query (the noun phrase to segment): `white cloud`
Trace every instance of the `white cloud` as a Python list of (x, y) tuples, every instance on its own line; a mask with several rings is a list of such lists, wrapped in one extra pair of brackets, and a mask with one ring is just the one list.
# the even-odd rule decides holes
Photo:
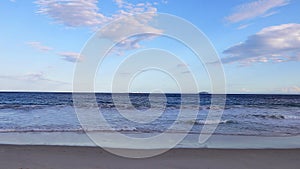
[(38, 0), (34, 3), (38, 4), (39, 8), (40, 9), (36, 12), (47, 15), (55, 20), (56, 22), (61, 23), (69, 27), (92, 26), (96, 26), (106, 21), (107, 17), (97, 11), (99, 11), (99, 8), (97, 6), (98, 1), (96, 0)]
[(31, 42), (27, 42), (26, 44), (38, 50), (46, 52), (44, 51), (48, 51), (52, 50), (52, 48), (47, 46), (42, 45), (42, 43), (40, 42), (33, 41)]
[[(102, 26), (117, 19), (124, 18), (137, 14), (146, 13), (142, 17), (136, 18), (130, 17), (124, 20), (124, 23), (110, 25), (108, 29), (101, 31), (105, 34), (106, 38), (110, 39), (116, 42), (120, 42), (119, 35), (124, 31), (138, 32), (143, 31), (148, 31), (160, 33), (163, 32), (149, 25), (149, 23), (156, 14), (157, 10), (152, 3), (147, 3), (149, 2), (135, 4), (127, 2), (123, 0), (114, 0), (118, 8), (118, 9), (112, 16), (108, 16), (100, 12), (98, 6), (98, 0), (38, 0), (34, 3), (38, 4), (39, 8), (38, 13), (46, 15), (53, 19), (57, 22), (65, 25), (69, 27), (81, 27), (83, 26), (91, 28), (93, 30), (97, 30)], [(140, 47), (139, 42), (142, 40), (150, 39), (154, 36), (138, 36), (134, 38), (125, 40), (118, 44), (119, 50), (135, 49)]]
[(252, 19), (258, 17), (265, 17), (270, 16), (276, 13), (276, 12), (270, 10), (289, 4), (289, 0), (257, 0), (255, 1), (243, 4), (240, 5), (236, 7), (234, 13), (233, 13), (229, 16), (228, 16), (224, 19), (230, 23), (234, 23), (239, 22), (246, 20)]
[[(108, 16), (100, 12), (98, 6), (98, 0), (38, 0), (34, 3), (38, 4), (39, 8), (37, 12), (48, 16), (53, 19), (59, 23), (63, 24), (70, 27), (76, 27), (85, 26), (90, 27), (93, 29), (108, 23), (116, 19), (124, 17), (147, 12), (149, 13), (156, 13), (157, 9), (152, 4), (147, 2), (145, 3), (141, 3), (135, 4), (129, 3), (123, 0), (114, 0), (119, 9), (112, 15)], [(148, 18), (143, 19), (151, 19), (152, 15), (150, 14)]]
[(128, 4), (123, 0), (114, 0), (114, 1), (118, 6), (120, 8), (124, 6), (124, 4)]
[[(105, 29), (101, 30), (101, 33), (102, 37), (112, 40), (116, 44), (112, 50), (112, 52), (119, 54), (117, 55), (122, 55), (124, 51), (128, 50), (137, 49), (141, 48), (142, 46), (139, 42), (144, 41), (150, 40), (162, 33), (162, 31), (149, 26), (144, 26), (135, 19), (128, 19), (125, 21), (114, 24), (108, 25), (110, 26)], [(126, 38), (122, 37), (122, 35), (126, 35), (130, 33), (137, 34), (137, 35), (130, 37)], [(136, 25), (132, 27), (128, 27), (128, 24), (132, 25)], [(138, 33), (142, 32), (142, 34)]]
[(81, 53), (72, 52), (61, 52), (57, 54), (60, 55), (64, 61), (65, 60), (71, 62), (82, 61), (83, 57), (83, 56), (79, 54)]
[(227, 63), (238, 62), (242, 64), (249, 64), (259, 62), (281, 62), (296, 61), (300, 61), (300, 24), (293, 23), (289, 24), (285, 24), (276, 26), (267, 27), (263, 29), (257, 33), (251, 36), (249, 36), (247, 40), (241, 43), (236, 45), (229, 48), (222, 53), (228, 56), (222, 59), (223, 63)]
[[(119, 54), (123, 52), (121, 51), (140, 48), (141, 46), (139, 43), (144, 40), (149, 40), (158, 35), (162, 33), (163, 31), (152, 26), (151, 27), (150, 23), (155, 15), (156, 16), (157, 9), (150, 3), (142, 3), (134, 4), (126, 2), (122, 0), (116, 0), (116, 3), (120, 9), (118, 11), (115, 15), (112, 16), (112, 20), (119, 20), (116, 22), (112, 22), (106, 27), (100, 30), (102, 37), (109, 39), (117, 43), (116, 48), (113, 50)], [(129, 38), (123, 39), (122, 35), (129, 34), (132, 33), (136, 33), (140, 35)], [(141, 14), (137, 17), (135, 17), (136, 14)], [(140, 32), (145, 33), (141, 35)]]

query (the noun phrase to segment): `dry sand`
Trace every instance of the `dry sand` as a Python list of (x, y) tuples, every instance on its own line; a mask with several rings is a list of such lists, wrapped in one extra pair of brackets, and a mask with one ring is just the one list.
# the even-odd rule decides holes
[(230, 149), (174, 149), (155, 157), (143, 159), (132, 159), (115, 156), (107, 152), (100, 148), (94, 147), (78, 147), (56, 146), (27, 146), (5, 145), (0, 145), (0, 169), (161, 169), (191, 169), (195, 168), (200, 169), (281, 169), (300, 169), (300, 149), (258, 149), (254, 150)]

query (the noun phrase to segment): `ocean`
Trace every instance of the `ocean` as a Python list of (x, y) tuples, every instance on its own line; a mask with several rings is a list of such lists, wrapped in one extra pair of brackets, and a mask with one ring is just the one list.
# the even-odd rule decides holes
[[(99, 111), (111, 126), (110, 129), (101, 124), (95, 125), (90, 125), (87, 130), (91, 131), (108, 133), (115, 131), (128, 134), (141, 134), (161, 133), (166, 131), (175, 122), (178, 127), (170, 132), (175, 133), (180, 133), (188, 125), (194, 125), (188, 133), (198, 135), (204, 125), (211, 125), (219, 123), (213, 135), (220, 136), (244, 136), (267, 137), (281, 137), (296, 136), (300, 135), (300, 95), (274, 95), (252, 94), (228, 94), (226, 98), (224, 111), (220, 121), (206, 121), (207, 114), (211, 108), (210, 101), (211, 95), (207, 94), (195, 95), (188, 95), (184, 101), (181, 98), (182, 94), (151, 95), (152, 101), (151, 105), (149, 99), (149, 94), (138, 93), (130, 94), (130, 103), (125, 103), (126, 94), (116, 94), (120, 101), (124, 98), (124, 102), (117, 107), (130, 114), (134, 109), (144, 112), (150, 108), (161, 109), (163, 113), (156, 119), (148, 123), (139, 123), (130, 121), (119, 114), (113, 101), (111, 93), (99, 93), (95, 94), (81, 94), (83, 98), (88, 102), (83, 104), (82, 108), (89, 114), (89, 96), (95, 96)], [(2, 142), (7, 134), (30, 134), (34, 133), (36, 137), (39, 133), (44, 135), (48, 133), (82, 133), (84, 132), (76, 115), (73, 103), (72, 93), (53, 93), (31, 92), (0, 92), (0, 131)], [(189, 118), (188, 113), (183, 120), (178, 121), (176, 118), (180, 109), (185, 109), (185, 111), (198, 111), (197, 118)], [(143, 113), (143, 118), (153, 118), (151, 112)], [(160, 106), (164, 98), (166, 99), (165, 106)]]

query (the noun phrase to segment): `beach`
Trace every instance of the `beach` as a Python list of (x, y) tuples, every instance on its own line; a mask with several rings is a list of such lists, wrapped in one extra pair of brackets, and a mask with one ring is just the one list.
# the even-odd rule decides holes
[(159, 156), (143, 159), (131, 159), (113, 155), (98, 147), (83, 147), (61, 146), (48, 146), (4, 145), (0, 145), (0, 169), (84, 169), (151, 169), (155, 168), (170, 169), (188, 169), (192, 168), (215, 169), (242, 169), (246, 168), (253, 169), (284, 169), (295, 169), (299, 167), (300, 163), (300, 149), (184, 149), (180, 148), (171, 150)]

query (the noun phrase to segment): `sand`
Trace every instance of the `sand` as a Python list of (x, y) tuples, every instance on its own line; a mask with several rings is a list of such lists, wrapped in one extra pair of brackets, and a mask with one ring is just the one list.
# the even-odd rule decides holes
[(200, 169), (281, 169), (298, 169), (300, 165), (300, 149), (254, 149), (250, 150), (242, 149), (173, 149), (159, 156), (143, 159), (130, 159), (113, 155), (98, 147), (79, 147), (57, 146), (48, 146), (4, 145), (0, 145), (0, 169), (161, 169), (191, 169), (195, 168)]

